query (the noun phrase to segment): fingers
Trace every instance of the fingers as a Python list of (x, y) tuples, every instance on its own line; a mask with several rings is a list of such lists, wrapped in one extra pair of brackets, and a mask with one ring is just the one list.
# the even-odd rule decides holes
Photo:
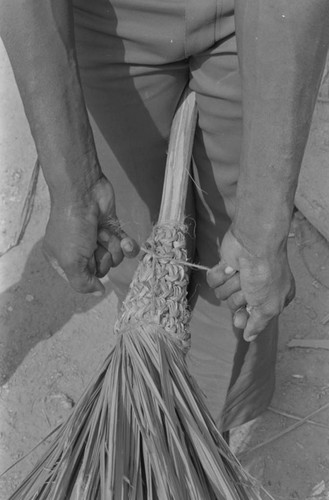
[[(216, 297), (226, 302), (233, 315), (233, 326), (244, 331), (243, 335), (245, 340), (248, 342), (254, 341), (257, 337), (265, 328), (270, 320), (266, 312), (261, 312), (261, 308), (255, 308), (249, 307), (245, 294), (241, 289), (240, 274), (223, 262), (220, 263), (207, 272), (207, 280), (210, 287), (214, 289)], [(292, 290), (286, 301), (290, 301), (294, 291)]]
[[(232, 295), (241, 290), (240, 277), (239, 273), (236, 273), (231, 277), (224, 283), (216, 288), (215, 289), (215, 294), (218, 299), (223, 300), (228, 300)], [(236, 304), (236, 308), (241, 306)]]
[(87, 267), (78, 273), (68, 277), (70, 284), (74, 290), (80, 293), (91, 293), (97, 297), (101, 297), (105, 292), (105, 288), (99, 279)]
[(234, 327), (238, 329), (243, 330), (245, 329), (248, 321), (249, 315), (245, 307), (242, 307), (235, 311), (235, 312), (233, 316), (233, 323)]
[[(266, 327), (269, 321), (269, 319), (263, 316), (252, 307), (247, 305), (244, 296), (240, 301), (237, 297), (234, 301), (234, 304), (242, 303), (240, 307), (234, 309), (235, 305), (230, 304), (230, 308), (233, 313), (233, 326), (241, 330), (244, 330), (243, 335), (245, 341), (250, 342), (254, 341), (258, 336)], [(241, 292), (241, 296), (243, 295)]]
[(108, 252), (102, 245), (98, 245), (97, 248), (94, 253), (95, 265), (95, 273), (96, 277), (101, 278), (103, 278), (109, 271), (112, 266), (113, 268), (113, 261), (111, 253)]
[(74, 290), (80, 293), (91, 293), (96, 296), (101, 296), (105, 293), (105, 289), (103, 285), (96, 275), (96, 261), (94, 255), (89, 259), (83, 258), (79, 259), (77, 263), (69, 267), (66, 275), (71, 286)]
[(125, 232), (121, 227), (120, 223), (117, 217), (115, 216), (102, 221), (101, 222), (99, 230), (100, 237), (105, 236), (105, 246), (111, 253), (111, 245), (115, 245), (113, 246), (116, 247), (117, 243), (120, 242), (121, 250), (127, 258), (131, 258), (136, 256), (139, 252), (139, 247), (136, 241), (128, 236)]
[(232, 294), (227, 300), (227, 304), (231, 311), (234, 313), (239, 309), (243, 307), (246, 307), (247, 303), (244, 293), (240, 290), (238, 290), (238, 291)]
[(243, 337), (248, 342), (254, 341), (266, 328), (272, 319), (280, 315), (283, 309), (293, 300), (295, 293), (295, 282), (292, 276), (289, 292), (282, 292), (281, 300), (277, 297), (263, 302), (256, 305), (250, 305), (247, 300), (244, 294), (241, 290), (233, 294), (227, 299), (227, 303), (233, 314), (233, 323), (235, 327), (244, 330)]
[(247, 304), (246, 308), (248, 315), (248, 320), (245, 326), (243, 335), (245, 340), (248, 342), (254, 341), (266, 328), (272, 319), (279, 316), (283, 310), (293, 299), (295, 295), (295, 281), (292, 275), (291, 276), (290, 285), (288, 291), (283, 291), (280, 299), (277, 297), (260, 304), (252, 306)]
[(127, 236), (121, 240), (121, 248), (123, 252), (125, 257), (130, 258), (136, 257), (138, 254), (140, 250), (139, 246), (135, 240)]
[(66, 272), (57, 260), (44, 246), (43, 248), (43, 252), (47, 260), (55, 271), (66, 281), (67, 281), (74, 290), (80, 293), (92, 293), (96, 296), (103, 296), (105, 289), (103, 285), (95, 275), (96, 264), (93, 256), (89, 261), (86, 259), (82, 259), (77, 263), (65, 265)]
[[(110, 233), (105, 229), (103, 228), (99, 231), (97, 241), (105, 250), (109, 254), (111, 258), (110, 267), (115, 267), (123, 261), (124, 255), (121, 246), (121, 240), (115, 235)], [(98, 257), (102, 256), (101, 255), (102, 253), (99, 249), (98, 253)], [(107, 273), (109, 269), (108, 267)]]
[[(124, 257), (133, 258), (139, 253), (139, 247), (137, 243), (123, 232), (119, 235), (117, 231), (116, 234), (111, 234), (107, 228), (102, 228), (98, 234), (98, 244), (94, 254), (96, 262), (96, 275), (102, 278), (109, 272), (111, 268), (119, 265), (122, 261)], [(123, 234), (124, 238), (120, 239)]]
[(112, 255), (112, 267), (117, 266), (121, 262), (124, 257), (133, 258), (139, 253), (139, 247), (136, 241), (128, 236), (121, 228), (118, 219), (114, 218), (103, 222), (98, 231), (98, 242)]
[[(210, 287), (214, 289), (216, 297), (226, 302), (233, 314), (233, 326), (244, 331), (243, 336), (248, 343), (254, 341), (257, 337), (266, 327), (270, 319), (266, 311), (262, 311), (262, 307), (254, 308), (249, 306), (245, 295), (241, 288), (240, 273), (235, 271), (223, 262), (220, 263), (207, 272), (207, 280)], [(290, 295), (293, 296), (293, 290)]]
[(274, 260), (270, 257), (265, 258), (260, 262), (258, 258), (250, 261), (244, 257), (237, 260), (237, 272), (222, 262), (207, 272), (207, 280), (210, 287), (214, 289), (216, 297), (226, 302), (233, 314), (233, 325), (243, 331), (244, 339), (248, 342), (254, 341), (266, 328), (272, 319), (278, 316), (291, 301), (295, 294), (295, 283), (289, 267), (286, 254), (282, 254), (281, 259)]
[(233, 323), (234, 327), (243, 330), (245, 329), (248, 321), (249, 315), (246, 309), (247, 302), (244, 294), (241, 290), (240, 274), (223, 262), (221, 262), (207, 273), (207, 280), (210, 287), (214, 288), (216, 297), (222, 300), (226, 300), (229, 307), (233, 314)]
[(131, 258), (136, 256), (139, 252), (139, 248), (136, 242), (130, 238), (127, 237), (120, 241), (117, 240), (116, 236), (110, 235), (110, 238), (106, 233), (104, 238), (103, 230), (98, 239), (99, 243), (94, 253), (96, 264), (96, 276), (100, 278), (104, 277), (109, 272), (112, 267), (117, 267), (123, 259), (125, 257)]
[(248, 320), (245, 326), (243, 335), (245, 340), (248, 342), (254, 341), (265, 329), (272, 319), (280, 315), (282, 311), (293, 299), (295, 295), (295, 282), (292, 276), (290, 288), (283, 301), (281, 302), (272, 300), (271, 302), (255, 306), (247, 306), (246, 309), (248, 313)]
[(266, 327), (269, 322), (269, 317), (263, 314), (256, 308), (251, 307), (247, 309), (249, 314), (248, 320), (244, 329), (243, 337), (247, 342), (251, 342), (255, 340), (258, 336)]
[(207, 281), (210, 287), (215, 289), (220, 286), (224, 284), (230, 277), (234, 275), (236, 271), (232, 267), (228, 266), (225, 262), (222, 261), (207, 272)]
[[(71, 246), (65, 246), (65, 251), (61, 246), (60, 250), (58, 259), (55, 257), (51, 246), (44, 239), (43, 251), (47, 260), (60, 276), (66, 280), (72, 287), (76, 291), (80, 293), (92, 293), (99, 297), (104, 294), (105, 288), (99, 279), (105, 276), (111, 268), (119, 265), (125, 256), (129, 257), (133, 257), (138, 254), (139, 248), (136, 242), (130, 238), (122, 231), (116, 230), (116, 234), (109, 233), (107, 229), (104, 228), (99, 231), (96, 250), (91, 246), (89, 251), (84, 251), (85, 247)], [(91, 241), (87, 238), (88, 245), (91, 245)]]

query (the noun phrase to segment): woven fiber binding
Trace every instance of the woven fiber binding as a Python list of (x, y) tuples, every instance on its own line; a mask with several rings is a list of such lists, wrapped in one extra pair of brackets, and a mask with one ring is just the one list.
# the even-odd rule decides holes
[(185, 236), (186, 228), (183, 224), (169, 224), (155, 226), (151, 235), (146, 244), (147, 252), (139, 264), (132, 282), (127, 296), (122, 306), (120, 319), (116, 323), (115, 330), (117, 334), (121, 333), (128, 327), (146, 323), (160, 326), (179, 344), (181, 349), (186, 353), (190, 346), (190, 333), (189, 329), (190, 313), (187, 302), (188, 267), (174, 262), (175, 260), (186, 261), (187, 256)]

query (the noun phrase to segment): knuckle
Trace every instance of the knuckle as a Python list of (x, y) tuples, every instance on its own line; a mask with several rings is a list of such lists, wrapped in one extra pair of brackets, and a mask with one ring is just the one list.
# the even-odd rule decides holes
[(236, 306), (240, 307), (244, 305), (245, 305), (246, 301), (245, 300), (244, 294), (242, 292), (238, 292), (234, 294), (233, 293), (232, 298)]
[(220, 285), (215, 288), (215, 293), (216, 297), (220, 300), (225, 300), (227, 298), (225, 292), (226, 291), (222, 289), (224, 288)]
[(238, 307), (230, 300), (229, 301), (228, 299), (227, 304), (229, 308), (232, 312), (235, 312), (240, 308)]
[(233, 301), (234, 300), (239, 301), (236, 303), (240, 303), (240, 282), (239, 277), (235, 276), (230, 279), (221, 285), (216, 289), (218, 294), (217, 296), (222, 300), (227, 300), (232, 297), (234, 297)]
[(245, 302), (244, 298), (243, 298), (242, 294), (237, 292), (237, 293), (231, 295), (227, 301), (228, 305), (232, 310), (236, 310), (243, 306)]
[(266, 302), (259, 307), (257, 309), (259, 313), (260, 317), (264, 318), (264, 320), (268, 320), (268, 321), (274, 317), (279, 315), (282, 312), (283, 308), (283, 302), (281, 297), (277, 297), (272, 299), (271, 299)]

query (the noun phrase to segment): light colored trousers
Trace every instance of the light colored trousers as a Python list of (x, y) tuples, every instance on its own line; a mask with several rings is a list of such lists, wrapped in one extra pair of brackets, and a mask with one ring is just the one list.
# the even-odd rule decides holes
[[(92, 117), (99, 158), (104, 172), (114, 185), (118, 215), (126, 232), (143, 244), (157, 218), (161, 197), (168, 137), (175, 109), (186, 83), (195, 91), (199, 116), (193, 153), (195, 183), (190, 202), (189, 214), (195, 221), (195, 254), (200, 263), (210, 267), (218, 263), (220, 244), (233, 216), (238, 175), (241, 134), (241, 95), (234, 22), (234, 0), (74, 0), (75, 33), (80, 71), (87, 105)], [(192, 323), (192, 347), (188, 360), (192, 372), (205, 394), (208, 406), (222, 430), (226, 430), (255, 417), (267, 407), (273, 392), (278, 322), (273, 322), (251, 345), (243, 340), (241, 331), (234, 331), (230, 312), (226, 305), (219, 302), (206, 284), (204, 271), (193, 272), (191, 280), (191, 303), (194, 308)], [(136, 266), (136, 261), (125, 260), (110, 276), (114, 287), (120, 298), (124, 297)]]

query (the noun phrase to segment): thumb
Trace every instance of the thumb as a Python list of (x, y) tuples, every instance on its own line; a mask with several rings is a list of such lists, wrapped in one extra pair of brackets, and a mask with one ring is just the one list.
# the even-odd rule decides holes
[(121, 250), (125, 257), (131, 258), (136, 256), (139, 252), (139, 246), (135, 240), (127, 235), (125, 231), (121, 227), (120, 223), (117, 217), (115, 216), (108, 219), (100, 225), (98, 233), (98, 240), (110, 253), (116, 245), (116, 242), (118, 242)]
[(129, 258), (133, 258), (133, 257), (137, 256), (140, 250), (139, 246), (136, 241), (128, 236), (126, 236), (121, 240), (120, 245), (122, 250), (125, 256)]
[(247, 308), (249, 316), (243, 335), (245, 341), (250, 342), (254, 341), (258, 336), (265, 328), (267, 323), (262, 316), (258, 313), (256, 309), (252, 307)]

